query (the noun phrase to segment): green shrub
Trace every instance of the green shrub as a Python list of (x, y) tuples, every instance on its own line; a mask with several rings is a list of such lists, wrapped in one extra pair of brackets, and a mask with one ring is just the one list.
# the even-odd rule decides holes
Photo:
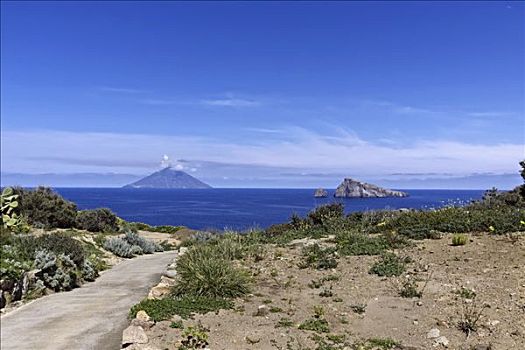
[(143, 254), (151, 254), (155, 252), (163, 251), (162, 246), (158, 244), (153, 241), (140, 236), (136, 233), (131, 231), (127, 231), (124, 238), (130, 246), (137, 246), (141, 248)]
[(131, 258), (136, 254), (137, 250), (132, 248), (132, 247), (125, 239), (118, 237), (111, 237), (105, 240), (104, 249), (108, 250), (117, 256), (125, 258)]
[(390, 247), (388, 243), (383, 236), (370, 236), (370, 235), (352, 232), (344, 232), (336, 236), (338, 252), (342, 255), (379, 255)]
[(8, 245), (0, 245), (0, 279), (7, 281), (18, 281), (21, 277), (23, 273), (30, 270), (32, 266), (32, 261), (21, 257), (15, 247)]
[(317, 243), (303, 248), (303, 260), (298, 266), (302, 268), (313, 267), (319, 270), (331, 269), (337, 267), (338, 263), (336, 259), (335, 248), (329, 247), (323, 248)]
[(452, 245), (455, 246), (459, 246), (464, 245), (466, 244), (468, 239), (466, 235), (460, 234), (454, 234), (452, 238)]
[(399, 347), (400, 343), (390, 338), (370, 338), (363, 343), (357, 345), (359, 349), (378, 349), (384, 350), (395, 349)]
[(156, 299), (145, 299), (131, 308), (130, 313), (129, 312), (130, 318), (135, 318), (138, 311), (143, 310), (156, 322), (169, 319), (174, 315), (178, 315), (184, 318), (188, 318), (192, 313), (204, 314), (210, 312), (215, 312), (221, 309), (229, 309), (233, 308), (233, 303), (228, 300), (217, 298), (210, 298), (202, 296), (185, 296), (187, 297)]
[(405, 266), (408, 258), (401, 258), (393, 253), (385, 253), (381, 256), (380, 260), (373, 264), (372, 269), (371, 267), (370, 272), (379, 276), (384, 276), (388, 277), (397, 276), (401, 275), (405, 270)]
[(307, 217), (312, 224), (315, 225), (325, 226), (331, 224), (334, 220), (341, 219), (344, 215), (344, 207), (342, 203), (333, 203), (331, 204), (323, 205), (316, 208), (307, 215)]
[(330, 333), (329, 322), (322, 318), (318, 318), (314, 317), (309, 319), (305, 321), (299, 325), (298, 329), (302, 330), (306, 330), (313, 331), (319, 333)]
[(66, 200), (49, 188), (45, 187), (39, 187), (33, 190), (29, 190), (18, 187), (14, 189), (14, 193), (19, 195), (18, 200), (19, 204), (18, 209), (19, 214), (25, 216), (31, 225), (40, 226), (46, 228), (71, 228), (75, 226), (77, 208), (75, 204)]
[(78, 228), (92, 232), (117, 232), (119, 228), (117, 222), (117, 217), (110, 209), (104, 208), (89, 210), (84, 210), (77, 212), (76, 223), (77, 228)]
[(284, 327), (284, 328), (288, 328), (293, 326), (293, 322), (288, 318), (284, 317), (280, 319), (276, 325), (275, 328)]
[(39, 271), (37, 274), (38, 278), (42, 280), (45, 286), (55, 291), (70, 290), (80, 285), (80, 277), (75, 264), (67, 255), (61, 254), (57, 256), (52, 252), (44, 250), (36, 251), (34, 265)]
[(107, 250), (120, 257), (131, 258), (134, 256), (144, 254), (150, 254), (159, 251), (163, 251), (164, 248), (159, 244), (140, 236), (136, 233), (131, 231), (127, 231), (124, 237), (111, 237), (105, 240), (104, 247)]
[(401, 297), (408, 298), (421, 298), (423, 295), (423, 290), (418, 288), (416, 281), (412, 279), (406, 279), (402, 284), (399, 290), (399, 294)]
[(152, 226), (145, 223), (139, 222), (132, 222), (128, 224), (131, 229), (138, 230), (140, 230), (152, 232), (156, 232), (172, 234), (175, 233), (184, 228), (183, 226), (159, 225), (161, 226)]
[(52, 252), (58, 255), (63, 254), (69, 256), (77, 266), (81, 266), (85, 260), (86, 254), (85, 250), (81, 243), (77, 240), (63, 233), (55, 233), (51, 234), (45, 234), (41, 236), (34, 238), (38, 250), (47, 250)]
[(226, 260), (232, 256), (220, 256), (219, 254), (222, 250), (216, 246), (210, 245), (198, 245), (193, 247), (186, 253), (180, 257), (177, 263), (177, 282), (173, 289), (175, 295), (180, 296), (188, 295), (195, 296), (204, 296), (214, 298), (234, 298), (248, 293), (250, 280), (248, 274), (243, 270), (234, 266), (230, 260)]

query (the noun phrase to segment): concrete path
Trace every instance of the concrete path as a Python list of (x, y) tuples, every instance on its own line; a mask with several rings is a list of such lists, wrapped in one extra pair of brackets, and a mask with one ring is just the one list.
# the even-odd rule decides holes
[(175, 257), (177, 252), (170, 251), (151, 255), (146, 255), (122, 262), (105, 272), (95, 281), (68, 292), (62, 292), (38, 299), (2, 317), (0, 326), (1, 330), (0, 346), (2, 350), (64, 349), (71, 350), (82, 349), (111, 350), (120, 349), (122, 331), (128, 324), (127, 317), (130, 307), (144, 298), (151, 287), (159, 281), (162, 273)]

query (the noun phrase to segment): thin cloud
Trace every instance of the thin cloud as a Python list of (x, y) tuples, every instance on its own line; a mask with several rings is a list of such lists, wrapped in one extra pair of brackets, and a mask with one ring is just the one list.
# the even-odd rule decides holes
[(201, 100), (201, 104), (209, 106), (232, 107), (254, 107), (259, 106), (262, 104), (258, 101), (246, 99), (234, 98), (225, 98), (223, 99), (215, 99)]
[(131, 88), (111, 87), (107, 86), (104, 86), (97, 88), (102, 91), (118, 93), (126, 93), (133, 94), (144, 93), (147, 91)]
[[(277, 140), (258, 140), (241, 139), (232, 143), (211, 138), (183, 135), (172, 136), (160, 135), (106, 133), (90, 133), (55, 131), (2, 131), (2, 170), (12, 172), (59, 172), (112, 171), (116, 168), (131, 172), (144, 172), (143, 163), (157, 164), (163, 154), (169, 153), (175, 157), (189, 159), (202, 159), (208, 162), (234, 163), (251, 167), (249, 176), (257, 176), (259, 169), (267, 167), (305, 169), (315, 173), (338, 172), (357, 174), (427, 173), (431, 172), (440, 173), (468, 174), (476, 172), (508, 173), (516, 170), (518, 161), (523, 157), (524, 145), (507, 143), (493, 144), (479, 144), (442, 140), (422, 140), (395, 147), (363, 139), (353, 133), (325, 134), (297, 127), (288, 129), (284, 138)], [(48, 159), (53, 154), (60, 154), (60, 159)], [(189, 167), (202, 168), (192, 162)], [(20, 144), (19, 140), (31, 140)]]
[(280, 134), (284, 133), (284, 130), (280, 129), (261, 128), (245, 128), (244, 130), (252, 132), (262, 133), (271, 134)]
[(178, 102), (174, 100), (160, 99), (144, 99), (139, 101), (140, 103), (150, 105), (155, 105), (159, 106), (166, 105), (172, 105), (177, 103)]

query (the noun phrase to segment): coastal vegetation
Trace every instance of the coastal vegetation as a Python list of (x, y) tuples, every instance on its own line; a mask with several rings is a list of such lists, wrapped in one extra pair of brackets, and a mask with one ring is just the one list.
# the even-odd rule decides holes
[[(149, 240), (137, 234), (135, 229), (106, 208), (78, 211), (76, 206), (49, 188), (39, 187), (35, 189), (11, 188), (3, 189), (1, 198), (2, 216), (0, 239), (0, 279), (1, 283), (0, 304), (1, 308), (50, 293), (68, 290), (81, 286), (85, 281), (93, 281), (99, 273), (117, 261), (116, 257), (129, 258), (143, 254), (148, 254), (173, 248), (168, 243)], [(169, 232), (169, 228), (165, 226), (164, 231)], [(180, 228), (172, 228), (174, 232)]]
[[(516, 296), (518, 281), (523, 279), (523, 248), (525, 232), (525, 190), (523, 185), (505, 193), (491, 189), (478, 201), (422, 210), (383, 210), (345, 214), (342, 204), (330, 204), (316, 208), (302, 218), (294, 214), (288, 222), (272, 226), (264, 230), (252, 230), (239, 234), (232, 232), (217, 234), (200, 232), (182, 242), (171, 293), (157, 299), (146, 299), (131, 309), (131, 319), (142, 309), (159, 323), (148, 330), (151, 346), (181, 349), (192, 348), (186, 335), (197, 327), (211, 347), (237, 349), (311, 349), (315, 350), (354, 349), (415, 349), (438, 348), (491, 349), (487, 334), (503, 348), (514, 348), (525, 341), (518, 319), (523, 316), (525, 300)], [(162, 341), (166, 337), (173, 340), (169, 345)], [(162, 326), (175, 323), (176, 327)]]

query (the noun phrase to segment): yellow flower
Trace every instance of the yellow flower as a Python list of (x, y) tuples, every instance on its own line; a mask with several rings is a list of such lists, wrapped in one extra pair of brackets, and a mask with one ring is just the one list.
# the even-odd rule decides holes
[(494, 232), (495, 230), (496, 229), (492, 226), (489, 226), (489, 231)]

